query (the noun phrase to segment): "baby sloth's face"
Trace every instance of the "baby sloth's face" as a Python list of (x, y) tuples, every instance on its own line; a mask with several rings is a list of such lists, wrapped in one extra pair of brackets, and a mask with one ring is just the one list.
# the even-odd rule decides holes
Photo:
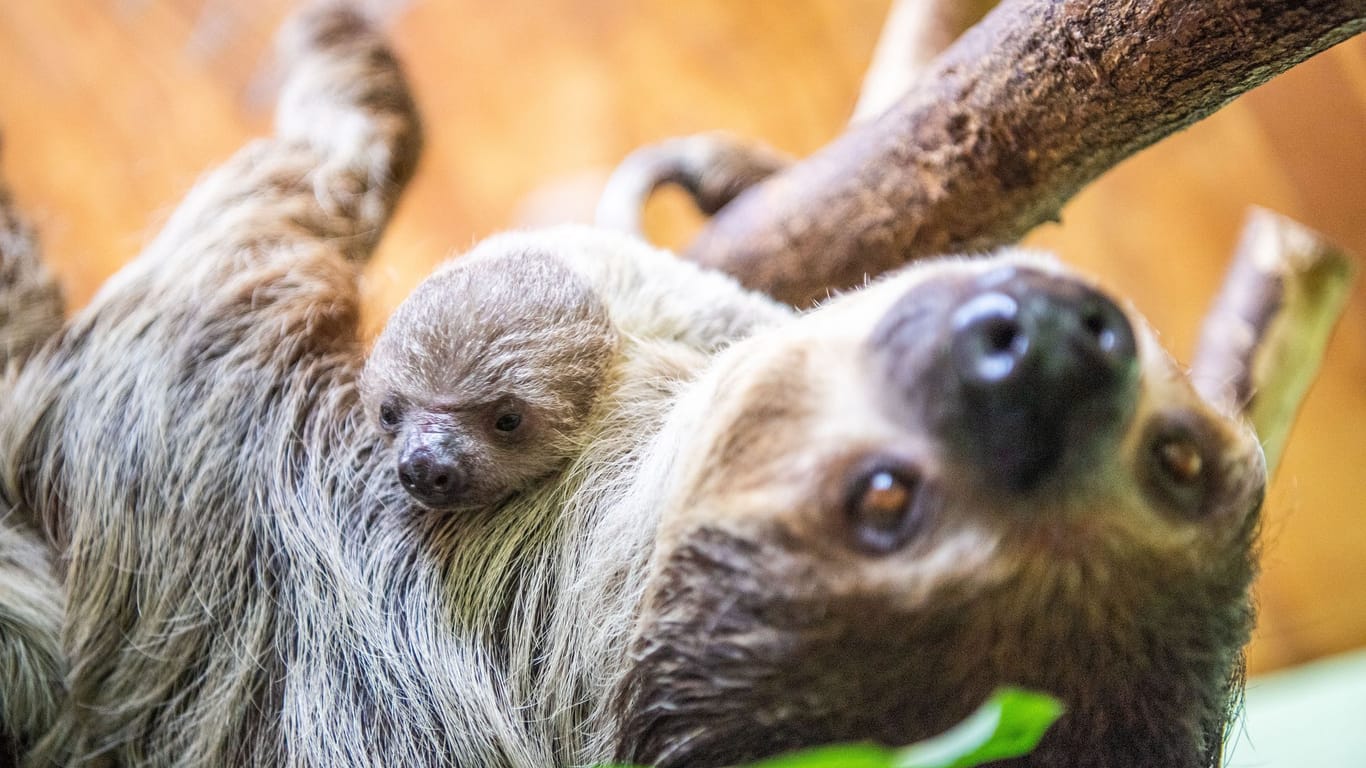
[(368, 415), (394, 444), (395, 478), (418, 504), (432, 510), (445, 510), (489, 506), (528, 488), (557, 471), (580, 449), (582, 432), (615, 349), (615, 337), (605, 308), (589, 285), (550, 254), (520, 253), (479, 253), (446, 266), (424, 281), (393, 314), (368, 358), (361, 382)]
[(1138, 318), (1055, 262), (1015, 257), (927, 264), (835, 301), (783, 329), (735, 345), (681, 408), (668, 428), (688, 437), (674, 464), (631, 674), (622, 691), (624, 759), (642, 764), (712, 766), (818, 743), (869, 740), (905, 745), (950, 727), (1002, 684), (1039, 689), (1061, 697), (1069, 710), (1027, 765), (1202, 767), (1217, 748), (1231, 678), (1250, 630), (1254, 535), (1265, 474), (1258, 442), (1244, 426), (1201, 400)]

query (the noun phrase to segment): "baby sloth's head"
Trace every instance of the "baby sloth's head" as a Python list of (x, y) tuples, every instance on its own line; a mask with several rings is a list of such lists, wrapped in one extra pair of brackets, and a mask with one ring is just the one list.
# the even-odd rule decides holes
[(617, 342), (605, 305), (584, 279), (550, 254), (477, 251), (437, 271), (420, 284), (392, 315), (368, 358), (361, 381), (367, 415), (394, 441), (397, 477), (409, 494), (424, 507), (441, 510), (487, 506), (525, 489), (561, 468), (574, 455)]

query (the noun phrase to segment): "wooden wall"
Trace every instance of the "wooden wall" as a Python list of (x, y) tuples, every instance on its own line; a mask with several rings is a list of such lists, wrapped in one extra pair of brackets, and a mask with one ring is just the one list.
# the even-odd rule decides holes
[[(519, 221), (546, 218), (546, 209), (590, 210), (603, 174), (631, 148), (657, 138), (719, 127), (758, 137), (797, 154), (809, 152), (841, 130), (885, 12), (886, 0), (431, 0), (404, 8), (389, 0), (394, 36), (428, 121), (429, 144), (423, 167), (367, 280), (372, 328), (436, 262), (481, 236)], [(279, 0), (14, 0), (0, 4), (0, 117), (4, 172), (33, 216), (73, 303), (79, 305), (148, 238), (200, 172), (268, 125), (273, 83), (268, 42), (287, 5)], [(1189, 355), (1197, 323), (1233, 245), (1245, 206), (1255, 202), (1292, 215), (1366, 256), (1366, 38), (1322, 55), (1235, 103), (1208, 121), (1130, 160), (1079, 196), (1065, 211), (1063, 224), (1046, 226), (1029, 239), (1098, 274), (1147, 313), (1179, 356)], [(1258, 589), (1263, 618), (1251, 655), (1254, 669), (1270, 669), (1366, 643), (1366, 289), (1361, 284), (1330, 350), (1328, 367), (1307, 403), (1267, 506), (1265, 573)], [(656, 205), (650, 220), (679, 238), (680, 205)]]

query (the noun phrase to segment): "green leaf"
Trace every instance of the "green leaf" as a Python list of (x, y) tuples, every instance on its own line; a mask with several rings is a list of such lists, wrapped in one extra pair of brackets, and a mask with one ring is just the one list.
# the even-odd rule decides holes
[(1036, 747), (1046, 731), (1063, 713), (1063, 705), (1053, 697), (1006, 687), (997, 691), (983, 706), (961, 723), (943, 734), (899, 751), (889, 768), (971, 768), (995, 761), (1026, 755)]
[[(976, 712), (961, 723), (943, 734), (903, 749), (893, 750), (869, 744), (855, 744), (815, 748), (755, 763), (747, 768), (971, 768), (995, 761), (1026, 755), (1035, 748), (1046, 731), (1064, 713), (1060, 701), (1049, 696), (1011, 688), (997, 690)], [(637, 768), (630, 766), (600, 766), (597, 768)]]

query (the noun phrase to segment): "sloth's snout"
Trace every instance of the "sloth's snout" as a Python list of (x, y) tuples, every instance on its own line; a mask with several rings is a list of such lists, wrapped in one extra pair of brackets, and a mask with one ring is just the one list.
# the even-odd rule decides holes
[(459, 500), (465, 490), (466, 479), (457, 456), (444, 447), (415, 439), (406, 445), (398, 460), (398, 474), (400, 482), (410, 495), (425, 505), (437, 508), (448, 506)]
[(958, 373), (967, 385), (982, 390), (993, 390), (1003, 399), (1023, 402), (1049, 398), (1091, 396), (1111, 388), (1134, 363), (1136, 351), (1133, 332), (1123, 312), (1111, 300), (1091, 288), (1066, 280), (1011, 269), (982, 278), (988, 287), (967, 300), (953, 315), (953, 356)]
[(1014, 490), (1030, 489), (1072, 455), (1083, 463), (1101, 446), (1099, 439), (1118, 430), (1134, 407), (1138, 366), (1134, 333), (1123, 311), (1103, 294), (1075, 280), (1019, 267), (1005, 267), (978, 277), (972, 291), (951, 314), (948, 366), (958, 401), (946, 407), (954, 427), (954, 439), (974, 461)]

